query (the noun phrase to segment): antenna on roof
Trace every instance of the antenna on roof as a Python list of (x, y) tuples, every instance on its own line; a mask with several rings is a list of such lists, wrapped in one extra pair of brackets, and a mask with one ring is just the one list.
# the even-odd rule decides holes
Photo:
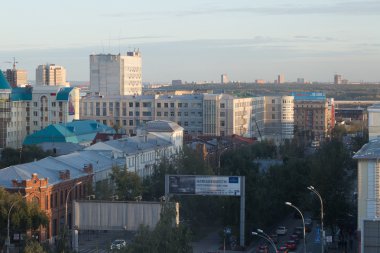
[(16, 63), (18, 63), (18, 60), (17, 62), (15, 57), (13, 57), (13, 61), (7, 61), (4, 63), (12, 63), (13, 69), (14, 70), (16, 70)]

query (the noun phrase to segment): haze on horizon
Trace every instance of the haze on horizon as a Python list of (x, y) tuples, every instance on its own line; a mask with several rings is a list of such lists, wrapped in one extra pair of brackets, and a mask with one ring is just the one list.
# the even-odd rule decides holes
[(7, 1), (2, 3), (2, 20), (8, 23), (3, 26), (0, 44), (0, 69), (10, 68), (12, 57), (16, 57), (18, 68), (27, 70), (29, 79), (34, 80), (36, 65), (47, 63), (53, 63), (64, 66), (67, 70), (67, 80), (89, 80), (89, 54), (94, 53), (123, 53), (138, 47), (143, 56), (143, 82), (171, 81), (173, 79), (181, 79), (186, 81), (219, 80), (219, 75), (226, 72), (231, 80), (242, 81), (253, 81), (257, 79), (274, 80), (279, 73), (283, 73), (287, 81), (294, 81), (298, 76), (310, 81), (332, 81), (334, 73), (338, 73), (351, 81), (379, 82), (380, 78), (378, 67), (380, 63), (380, 35), (375, 24), (380, 24), (380, 2), (375, 0), (331, 0), (309, 1), (287, 0), (241, 0), (237, 1), (219, 0), (201, 0), (186, 1), (164, 0), (160, 1), (150, 0), (135, 1), (115, 0), (106, 2), (101, 0), (59, 1)]

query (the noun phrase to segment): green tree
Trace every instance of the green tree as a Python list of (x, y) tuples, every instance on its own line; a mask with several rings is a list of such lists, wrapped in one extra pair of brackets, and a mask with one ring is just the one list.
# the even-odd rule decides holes
[(160, 220), (152, 231), (147, 227), (141, 227), (132, 241), (125, 251), (131, 253), (188, 253), (192, 252), (191, 241), (191, 234), (189, 230), (186, 226), (179, 224), (181, 225), (176, 226), (174, 222), (175, 220), (175, 209), (173, 205), (168, 204), (164, 204), (162, 208)]
[(43, 247), (39, 242), (33, 240), (29, 240), (31, 241), (28, 241), (25, 247), (23, 252), (26, 253), (46, 253), (46, 252)]
[(140, 178), (136, 173), (128, 171), (127, 169), (121, 169), (118, 167), (113, 167), (112, 169), (111, 180), (115, 183), (116, 189), (116, 193), (118, 196), (120, 200), (134, 200), (138, 196), (142, 196), (143, 186), (142, 187), (142, 182)]
[(25, 146), (21, 149), (19, 149), (7, 148), (3, 149), (1, 154), (0, 167), (3, 168), (10, 166), (34, 161), (35, 160), (39, 160), (48, 156), (52, 156), (54, 152), (48, 151), (46, 152), (37, 146)]

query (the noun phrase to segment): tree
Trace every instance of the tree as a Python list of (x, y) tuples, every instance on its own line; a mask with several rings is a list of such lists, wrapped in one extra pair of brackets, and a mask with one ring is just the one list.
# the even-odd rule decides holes
[(4, 189), (0, 187), (0, 229), (0, 244), (5, 240), (7, 233), (7, 220), (8, 214), (10, 207), (14, 204), (10, 217), (10, 231), (24, 231), (31, 230), (31, 232), (38, 230), (41, 226), (46, 227), (48, 224), (48, 218), (46, 214), (39, 208), (38, 204), (24, 201), (23, 200), (20, 194), (13, 194), (8, 192)]
[(138, 231), (133, 240), (129, 245), (125, 251), (131, 253), (192, 253), (191, 240), (191, 235), (189, 230), (186, 226), (179, 224), (181, 225), (176, 226), (174, 222), (175, 220), (175, 209), (173, 205), (169, 204), (164, 204), (162, 208), (160, 220), (152, 231), (147, 227), (142, 226)]
[(21, 149), (5, 148), (2, 150), (0, 163), (0, 167), (3, 168), (10, 166), (34, 161), (35, 160), (39, 160), (48, 156), (52, 156), (53, 154), (52, 152), (48, 151), (46, 152), (37, 146), (25, 146)]
[(24, 253), (46, 253), (46, 252), (41, 244), (36, 241), (32, 240), (31, 240), (29, 241), (28, 241), (24, 249)]
[(127, 169), (123, 169), (123, 170), (118, 167), (113, 167), (112, 170), (111, 178), (114, 183), (115, 183), (116, 187), (116, 193), (118, 196), (120, 200), (134, 200), (138, 196), (142, 196), (143, 186), (142, 188), (142, 183), (140, 178), (136, 173), (128, 171)]

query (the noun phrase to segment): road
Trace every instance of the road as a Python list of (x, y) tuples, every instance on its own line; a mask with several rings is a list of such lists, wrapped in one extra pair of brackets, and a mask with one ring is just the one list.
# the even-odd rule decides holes
[(116, 239), (123, 239), (129, 242), (133, 236), (133, 232), (121, 231), (90, 231), (84, 231), (79, 234), (79, 253), (106, 253), (111, 252), (110, 247), (111, 243)]

